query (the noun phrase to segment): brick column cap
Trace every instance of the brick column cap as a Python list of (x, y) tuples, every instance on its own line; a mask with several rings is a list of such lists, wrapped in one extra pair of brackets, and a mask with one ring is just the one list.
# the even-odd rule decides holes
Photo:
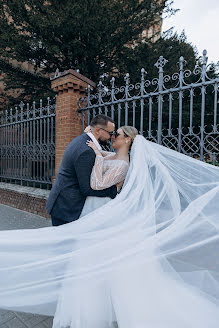
[(54, 76), (50, 78), (52, 86), (52, 89), (56, 92), (62, 91), (63, 89), (67, 89), (71, 88), (76, 89), (80, 89), (80, 91), (84, 91), (85, 87), (87, 87), (87, 85), (89, 85), (93, 88), (95, 88), (96, 84), (92, 81), (83, 75), (76, 71), (72, 69), (67, 70), (63, 72), (59, 72), (59, 70), (57, 69)]

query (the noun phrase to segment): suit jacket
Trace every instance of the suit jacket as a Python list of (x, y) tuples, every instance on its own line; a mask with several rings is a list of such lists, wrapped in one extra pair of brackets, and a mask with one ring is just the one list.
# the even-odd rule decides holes
[(90, 178), (95, 159), (95, 154), (93, 150), (86, 145), (86, 141), (92, 139), (86, 134), (84, 134), (72, 140), (65, 150), (61, 164), (54, 184), (48, 198), (46, 206), (48, 213), (55, 217), (65, 221), (70, 222), (78, 219), (80, 215), (87, 196), (108, 197), (115, 198), (117, 191), (116, 185), (100, 191), (91, 189), (90, 184)]

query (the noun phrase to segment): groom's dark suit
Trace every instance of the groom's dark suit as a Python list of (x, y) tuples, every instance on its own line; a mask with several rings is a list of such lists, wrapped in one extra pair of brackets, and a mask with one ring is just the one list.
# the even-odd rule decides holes
[(93, 150), (86, 145), (86, 141), (92, 139), (86, 134), (84, 134), (72, 140), (65, 150), (60, 168), (56, 177), (56, 179), (49, 196), (46, 206), (48, 213), (51, 214), (53, 225), (58, 225), (70, 222), (78, 219), (82, 210), (87, 196), (108, 197), (115, 198), (117, 191), (116, 185), (103, 190), (97, 191), (90, 188), (90, 178), (95, 159), (95, 154)]

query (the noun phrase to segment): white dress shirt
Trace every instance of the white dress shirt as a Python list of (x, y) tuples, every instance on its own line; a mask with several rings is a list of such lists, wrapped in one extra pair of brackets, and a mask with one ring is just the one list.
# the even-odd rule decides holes
[(89, 133), (86, 134), (92, 139), (92, 140), (96, 146), (97, 146), (98, 150), (102, 150), (102, 149), (99, 143), (95, 137), (90, 131)]

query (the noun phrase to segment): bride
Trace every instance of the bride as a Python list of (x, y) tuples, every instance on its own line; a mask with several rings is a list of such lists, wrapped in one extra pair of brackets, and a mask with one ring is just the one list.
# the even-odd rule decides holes
[[(218, 328), (219, 322), (219, 169), (148, 141), (141, 136), (131, 137), (124, 127), (117, 131), (117, 137), (113, 141), (113, 146), (118, 149), (116, 154), (103, 153), (97, 154), (90, 185), (94, 188), (100, 188), (114, 179), (117, 175), (109, 173), (118, 170), (120, 184), (126, 175), (122, 190), (116, 198), (97, 205), (95, 199), (87, 200), (81, 219), (65, 225), (34, 230), (4, 231), (0, 233), (0, 308), (51, 315), (55, 315), (53, 328), (110, 328), (117, 322), (118, 328)], [(133, 140), (129, 164), (128, 150)], [(96, 150), (91, 142), (89, 146)]]
[[(97, 147), (93, 141), (87, 141), (87, 145), (94, 150), (96, 155), (96, 159), (94, 165), (91, 175), (90, 184), (92, 189), (96, 190), (100, 190), (108, 188), (114, 185), (120, 190), (123, 184), (125, 178), (127, 174), (129, 167), (129, 151), (134, 140), (134, 139), (138, 133), (137, 129), (131, 126), (123, 126), (116, 131), (112, 137), (112, 146), (117, 152), (100, 151)], [(104, 198), (96, 197), (87, 197), (84, 207), (82, 211), (81, 216), (82, 217), (88, 213), (101, 206), (112, 199), (108, 197)], [(90, 126), (85, 129), (84, 133), (85, 132), (92, 132)]]

